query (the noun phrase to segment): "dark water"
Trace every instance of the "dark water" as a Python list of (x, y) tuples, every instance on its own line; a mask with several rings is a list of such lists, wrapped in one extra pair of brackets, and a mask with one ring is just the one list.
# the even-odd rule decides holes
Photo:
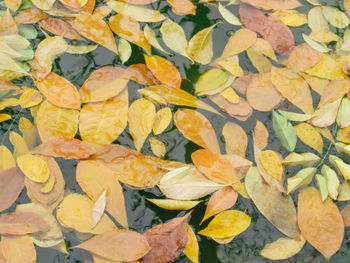
[[(228, 244), (220, 245), (208, 238), (197, 235), (200, 249), (200, 263), (238, 263), (242, 262), (257, 263), (273, 262), (260, 256), (261, 249), (267, 244), (283, 236), (280, 232), (267, 221), (256, 208), (251, 200), (247, 200), (240, 196), (237, 202), (233, 208), (247, 213), (253, 219), (250, 227)], [(161, 209), (147, 202), (144, 198), (165, 198), (157, 188), (140, 191), (134, 190), (124, 186), (124, 191), (130, 228), (142, 233), (153, 226), (163, 223), (175, 217), (182, 216), (185, 212), (170, 211)], [(97, 69), (106, 66), (122, 66), (119, 58), (104, 48), (100, 47), (86, 55), (75, 55), (65, 54), (56, 60), (53, 71), (63, 76), (72, 82), (76, 87), (80, 87), (90, 74)], [(224, 140), (221, 135), (222, 127), (226, 122), (231, 121), (239, 124), (246, 130), (249, 140), (246, 159), (253, 160), (252, 133), (257, 119), (263, 122), (269, 130), (270, 134), (268, 148), (276, 151), (285, 156), (289, 153), (283, 148), (272, 130), (271, 113), (256, 112), (245, 122), (241, 122), (224, 114), (225, 118), (203, 111), (199, 110), (210, 120), (217, 134), (221, 148), (224, 152)], [(170, 5), (164, 0), (160, 0), (150, 6), (160, 11), (183, 27), (188, 39), (202, 29), (222, 20), (216, 8), (208, 5), (198, 4), (196, 16), (178, 16), (172, 13)], [(157, 137), (166, 144), (167, 152), (165, 159), (191, 163), (191, 153), (200, 147), (185, 139), (172, 122), (165, 132)], [(190, 92), (194, 91), (194, 84), (200, 76), (208, 67), (196, 64), (192, 65), (189, 60), (179, 55), (170, 56), (153, 49), (153, 53), (167, 58), (177, 66), (183, 78), (182, 88)], [(57, 262), (82, 262), (82, 256), (79, 250), (71, 250), (69, 257), (54, 250), (37, 248), (39, 263)], [(240, 28), (224, 22), (216, 27), (213, 34), (215, 58), (220, 55), (231, 33)], [(18, 131), (17, 122), (21, 116), (31, 119), (29, 110), (16, 108), (9, 108), (4, 111), (17, 117), (14, 122), (10, 120), (0, 124), (1, 134), (0, 140), (11, 149), (8, 139), (8, 129)], [(290, 259), (276, 262), (301, 263), (321, 263), (326, 262), (322, 255), (307, 243), (300, 253)], [(82, 192), (80, 188), (75, 181), (75, 172), (76, 162), (58, 160), (68, 186), (72, 192)], [(348, 228), (342, 246), (338, 253), (328, 261), (334, 263), (350, 263), (350, 237)], [(210, 220), (207, 220), (200, 228), (199, 223), (204, 214), (209, 197), (205, 197), (202, 203), (196, 207), (189, 221), (195, 232), (205, 227)], [(133, 45), (133, 53), (126, 66), (136, 63), (144, 63), (140, 48)], [(127, 128), (115, 143), (134, 148), (133, 142)], [(130, 81), (128, 88), (130, 103), (139, 97), (135, 91), (143, 86)], [(245, 54), (240, 54), (240, 64), (245, 71), (257, 72), (250, 62)], [(301, 33), (309, 33), (309, 28), (305, 25), (292, 30), (298, 44), (302, 42)], [(73, 233), (66, 233), (67, 248), (73, 246), (79, 242)], [(343, 9), (341, 1), (334, 0), (330, 1), (319, 1), (323, 4), (333, 6)], [(22, 78), (14, 82), (19, 85), (34, 86), (30, 78)], [(311, 151), (317, 153), (310, 148), (299, 143), (295, 152)], [(297, 10), (306, 13), (312, 7), (306, 1), (302, 1), (305, 5)], [(293, 176), (300, 167), (286, 169), (286, 177)], [(142, 150), (143, 153), (153, 155), (147, 141)], [(21, 203), (29, 201), (24, 191), (17, 202)], [(162, 23), (151, 23), (151, 27), (157, 32)], [(191, 262), (182, 254), (176, 262)], [(238, 15), (238, 6), (229, 6), (230, 10)], [(315, 106), (318, 102), (319, 96), (313, 93)], [(347, 202), (338, 202), (337, 205), (342, 209)], [(40, 41), (36, 39), (32, 41), (34, 48)], [(340, 156), (349, 164), (350, 160), (347, 156)], [(204, 98), (205, 102), (217, 108), (212, 102)], [(342, 35), (344, 31), (333, 29), (337, 34)], [(330, 154), (336, 154), (335, 149), (331, 147)], [(325, 139), (325, 148), (329, 147), (329, 142)], [(44, 37), (39, 30), (39, 39)], [(15, 210), (13, 205), (8, 211)], [(295, 201), (297, 194), (292, 194)], [(177, 107), (171, 106), (174, 112)]]

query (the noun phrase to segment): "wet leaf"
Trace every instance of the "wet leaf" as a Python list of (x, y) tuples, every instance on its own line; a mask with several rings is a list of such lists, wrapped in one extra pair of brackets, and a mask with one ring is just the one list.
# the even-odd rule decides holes
[(25, 176), (29, 178), (31, 180), (35, 182), (43, 183), (47, 181), (50, 173), (48, 165), (45, 159), (39, 157), (28, 153), (29, 154), (22, 155), (17, 158), (17, 162), (18, 166)]
[(264, 183), (259, 173), (257, 168), (253, 167), (252, 166), (246, 176), (245, 183), (246, 189), (249, 195), (252, 199), (259, 210), (274, 226), (284, 234), (291, 238), (294, 238), (300, 235), (300, 233), (297, 224), (297, 220), (296, 209), (293, 202), (292, 197), (284, 195), (279, 191), (272, 187)]
[(103, 67), (93, 72), (85, 82), (79, 91), (81, 98), (82, 103), (91, 102), (95, 102), (104, 101), (120, 94), (126, 87), (128, 80), (126, 72), (123, 68), (117, 67)]
[(349, 181), (345, 181), (340, 185), (339, 190), (338, 201), (346, 201), (350, 200), (350, 186), (348, 182)]
[(14, 158), (16, 158), (20, 156), (28, 153), (29, 151), (28, 147), (23, 137), (18, 134), (19, 133), (14, 132), (10, 132), (9, 139), (14, 148), (14, 155), (13, 153)]
[(349, 114), (350, 110), (350, 101), (348, 98), (344, 97), (341, 103), (337, 114), (337, 118), (336, 120), (339, 127), (342, 128), (349, 126), (350, 126), (350, 118)]
[(249, 104), (244, 98), (240, 97), (239, 99), (239, 103), (232, 103), (225, 99), (225, 97), (220, 94), (210, 95), (209, 97), (213, 102), (219, 106), (221, 110), (227, 113), (232, 117), (236, 118), (241, 121), (246, 121), (252, 114), (253, 110)]
[(32, 240), (29, 236), (25, 235), (21, 236), (2, 236), (1, 242), (1, 246), (3, 253), (4, 258), (6, 262), (17, 263), (29, 263), (36, 262), (36, 251)]
[(152, 28), (147, 25), (146, 24), (143, 30), (144, 36), (148, 42), (149, 44), (165, 53), (169, 53), (162, 48), (157, 39), (157, 38), (156, 34)]
[(293, 151), (296, 145), (297, 141), (297, 136), (295, 131), (292, 125), (288, 122), (286, 118), (274, 111), (272, 113), (272, 120), (273, 128), (277, 136), (281, 143), (287, 150), (292, 151)]
[(184, 249), (187, 242), (187, 221), (189, 214), (185, 216), (173, 219), (165, 224), (158, 225), (146, 231), (144, 235), (152, 249), (149, 253), (140, 260), (141, 263), (161, 263), (172, 262), (177, 259), (180, 254)]
[(236, 26), (242, 25), (238, 17), (237, 17), (230, 11), (222, 5), (219, 2), (218, 9), (222, 17), (229, 23), (233, 25), (238, 25)]
[(169, 172), (163, 176), (158, 185), (158, 186), (164, 195), (169, 198), (177, 200), (194, 200), (205, 196), (225, 186), (211, 181), (207, 179), (196, 170), (192, 168), (186, 167), (182, 167)]
[(8, 208), (15, 202), (22, 191), (24, 187), (24, 174), (16, 167), (12, 167), (1, 172), (0, 175), (0, 211), (2, 211)]
[(136, 260), (140, 258), (149, 252), (150, 246), (147, 241), (145, 237), (138, 233), (134, 231), (128, 230), (117, 229), (105, 232), (95, 236), (79, 245), (75, 248), (80, 248), (89, 251), (93, 253), (111, 260), (118, 261), (131, 261)]
[(236, 210), (227, 210), (229, 211), (224, 211), (220, 213), (210, 222), (206, 228), (198, 232), (198, 234), (214, 238), (222, 238), (233, 237), (238, 235), (246, 230), (250, 226), (251, 219), (248, 215), (240, 211)]
[(83, 36), (105, 47), (110, 50), (116, 54), (118, 54), (118, 52), (114, 38), (113, 34), (106, 23), (100, 18), (84, 12), (80, 12), (70, 24), (71, 24), (73, 28), (77, 31)]
[(279, 110), (278, 112), (283, 116), (289, 121), (306, 121), (310, 120), (313, 116), (311, 115), (300, 113), (290, 112)]
[(76, 179), (78, 183), (82, 189), (92, 200), (96, 202), (102, 192), (106, 191), (106, 204), (105, 208), (113, 218), (114, 217), (122, 226), (127, 227), (128, 225), (125, 203), (122, 187), (117, 180), (115, 175), (110, 169), (103, 165), (97, 162), (93, 161), (81, 161), (78, 165), (76, 171)]
[(46, 221), (39, 215), (35, 213), (31, 212), (13, 212), (15, 213), (0, 214), (0, 231), (1, 235), (23, 235), (31, 233), (39, 232), (40, 231), (44, 232), (49, 231), (50, 227)]
[(270, 43), (262, 38), (257, 38), (257, 39), (254, 45), (252, 46), (254, 47), (262, 53), (269, 58), (274, 59), (272, 60), (277, 61), (277, 59), (274, 51)]
[(149, 139), (149, 141), (153, 154), (160, 158), (164, 157), (164, 156), (166, 153), (166, 147), (162, 141), (157, 139), (153, 137)]
[(89, 144), (97, 146), (102, 145), (107, 145), (113, 142), (124, 130), (127, 124), (128, 100), (128, 91), (124, 90), (119, 96), (105, 102), (91, 103), (84, 105), (80, 113), (79, 126), (80, 134), (83, 140)]
[(92, 227), (90, 228), (94, 228), (101, 219), (102, 215), (103, 216), (106, 204), (106, 190), (104, 190), (98, 197), (95, 202), (92, 211)]
[(83, 40), (83, 39), (77, 31), (73, 29), (71, 25), (63, 20), (55, 18), (49, 18), (45, 19), (41, 19), (39, 23), (40, 27), (48, 31), (53, 34), (74, 40)]
[(247, 3), (257, 8), (268, 10), (274, 10), (289, 9), (293, 9), (301, 6), (301, 3), (297, 0), (291, 0), (287, 1), (283, 0), (244, 0), (241, 2)]
[(192, 37), (188, 43), (187, 51), (189, 55), (194, 61), (205, 65), (205, 64), (209, 64), (212, 59), (213, 55), (213, 50), (212, 33), (214, 28), (217, 24), (212, 25), (212, 26), (205, 28), (198, 32), (193, 36)]
[(248, 29), (244, 28), (237, 31), (229, 38), (228, 42), (225, 47), (221, 56), (223, 58), (232, 56), (240, 53), (246, 50), (250, 47), (255, 44), (257, 37), (256, 33)]
[(171, 210), (187, 210), (191, 209), (200, 203), (202, 201), (183, 201), (179, 200), (161, 199), (155, 199), (145, 198), (149, 201), (159, 207), (164, 209)]
[(229, 154), (235, 154), (244, 157), (246, 152), (248, 141), (248, 140), (247, 136), (245, 132), (240, 126), (235, 123), (231, 122), (227, 122), (224, 126), (222, 131), (222, 135), (223, 135), (225, 139), (226, 153)]
[(196, 83), (195, 90), (196, 93), (202, 93), (220, 88), (223, 85), (227, 82), (229, 78), (229, 74), (225, 71), (220, 69), (215, 68), (217, 69), (211, 69), (205, 72), (201, 75)]
[(8, 114), (4, 113), (1, 113), (0, 116), (0, 123), (11, 119), (13, 118)]
[(79, 113), (77, 110), (69, 109), (65, 109), (57, 107), (51, 104), (47, 101), (44, 101), (39, 108), (35, 119), (39, 135), (43, 143), (54, 138), (73, 138), (77, 132), (78, 126)]
[(201, 223), (218, 213), (228, 209), (230, 208), (236, 203), (238, 196), (237, 192), (230, 186), (227, 186), (217, 191), (213, 194), (209, 200), (204, 216), (201, 222)]
[(303, 153), (299, 153), (291, 152), (283, 161), (283, 165), (286, 166), (293, 166), (300, 165), (310, 167), (317, 163), (322, 159), (316, 155), (312, 153), (307, 152)]
[(288, 26), (293, 27), (298, 27), (308, 23), (307, 17), (306, 14), (300, 13), (298, 11), (294, 10), (289, 10), (281, 9), (270, 15), (279, 19), (285, 24)]
[(302, 235), (300, 235), (300, 236), (294, 239), (286, 238), (280, 238), (273, 242), (268, 244), (262, 249), (261, 254), (264, 257), (273, 260), (283, 260), (292, 257), (298, 253), (299, 253), (305, 244), (306, 241)]
[(157, 112), (154, 120), (152, 129), (154, 134), (157, 135), (161, 134), (169, 125), (172, 119), (172, 113), (170, 108), (169, 107), (165, 107), (157, 111)]
[(57, 208), (56, 212), (56, 216), (58, 221), (62, 226), (74, 229), (74, 230), (85, 233), (91, 233), (98, 234), (118, 228), (114, 224), (112, 220), (104, 213), (102, 217), (98, 224), (92, 229), (93, 222), (92, 215), (92, 211), (94, 206), (94, 202), (86, 196), (84, 195), (74, 193), (66, 196)]
[(175, 112), (174, 119), (175, 124), (178, 129), (184, 136), (184, 137), (193, 142), (204, 148), (207, 148), (214, 152), (220, 152), (219, 144), (218, 143), (215, 132), (212, 126), (205, 116), (197, 111), (189, 109), (180, 109)]
[(53, 188), (56, 181), (56, 178), (54, 176), (50, 175), (49, 179), (44, 183), (43, 183), (41, 188), (40, 189), (41, 192), (45, 194), (46, 194), (52, 191)]
[(315, 50), (319, 52), (325, 53), (329, 53), (327, 52), (331, 51), (326, 45), (313, 40), (308, 35), (304, 34), (302, 34), (303, 38), (308, 45)]
[(267, 147), (268, 143), (269, 132), (268, 131), (263, 123), (258, 120), (257, 120), (253, 136), (254, 140), (254, 144), (261, 150), (262, 150)]
[(338, 190), (340, 183), (337, 175), (335, 171), (328, 166), (324, 164), (322, 167), (321, 171), (322, 175), (326, 178), (327, 182), (327, 188), (330, 199), (331, 197), (333, 200), (337, 200), (338, 192), (339, 194)]
[(94, 152), (86, 143), (82, 141), (77, 139), (67, 138), (57, 138), (48, 141), (39, 145), (30, 152), (37, 154), (53, 157), (60, 157), (66, 159), (85, 159), (92, 155)]
[(253, 47), (254, 48), (250, 48), (247, 50), (247, 54), (249, 59), (255, 68), (261, 73), (267, 73), (271, 71), (272, 65), (270, 61), (258, 50)]
[(195, 5), (189, 0), (167, 0), (168, 3), (172, 6), (172, 10), (175, 14), (180, 15), (195, 15), (196, 13), (196, 5)]
[(156, 109), (153, 103), (148, 100), (144, 99), (138, 99), (132, 103), (129, 109), (128, 114), (129, 131), (134, 141), (135, 147), (137, 151), (140, 151), (146, 139), (151, 132), (153, 124), (156, 114)]
[(147, 66), (153, 74), (158, 80), (164, 84), (174, 88), (180, 88), (182, 79), (180, 74), (176, 67), (168, 60), (159, 56), (154, 55), (150, 56), (144, 55), (145, 60)]
[(124, 63), (128, 61), (132, 53), (132, 49), (130, 43), (126, 40), (121, 38), (119, 41), (118, 48), (120, 55), (121, 62), (124, 64)]
[(309, 185), (317, 171), (317, 169), (313, 167), (308, 167), (310, 168), (305, 168), (298, 171), (296, 175), (287, 179), (287, 194), (291, 194), (292, 193), (298, 188)]
[(67, 48), (66, 53), (77, 55), (80, 55), (89, 53), (95, 50), (98, 46), (99, 45), (68, 45), (68, 50)]
[(346, 128), (342, 128), (338, 130), (336, 139), (339, 141), (341, 141), (347, 144), (349, 144), (350, 142), (350, 127), (344, 127)]
[(330, 103), (342, 98), (347, 93), (350, 91), (350, 82), (346, 79), (338, 79), (330, 82), (323, 92), (321, 98), (319, 105), (320, 106)]
[(188, 42), (186, 38), (185, 33), (182, 27), (173, 21), (167, 18), (162, 24), (160, 31), (162, 35), (162, 39), (168, 48), (175, 52), (180, 54), (181, 55), (190, 59), (189, 55), (187, 51), (188, 46)]
[[(19, 103), (22, 108), (29, 108), (37, 105), (41, 103), (43, 99), (43, 97), (41, 93), (38, 90), (30, 88), (25, 88), (19, 99)], [(59, 98), (58, 99), (59, 101)], [(73, 99), (74, 101), (74, 98)]]
[(199, 248), (197, 239), (195, 234), (190, 226), (191, 225), (187, 225), (187, 242), (184, 250), (184, 254), (194, 263), (198, 263), (199, 252)]
[(300, 191), (298, 199), (298, 225), (305, 239), (327, 259), (337, 252), (341, 245), (344, 234), (344, 224), (340, 213), (337, 207), (329, 198), (322, 202), (321, 197), (317, 190), (311, 186)]
[(346, 15), (346, 14), (342, 12), (337, 8), (329, 6), (322, 6), (322, 9), (324, 17), (326, 18), (331, 25), (337, 28), (344, 28), (348, 26), (349, 24), (349, 19)]
[(320, 134), (314, 127), (309, 124), (305, 123), (301, 123), (295, 126), (294, 127), (295, 131), (298, 137), (303, 143), (317, 151), (321, 154), (322, 154), (323, 146), (323, 142), (322, 138)]
[(306, 70), (314, 66), (321, 60), (322, 56), (322, 54), (314, 49), (308, 45), (304, 43), (295, 47), (292, 51), (290, 56), (287, 61), (287, 67), (291, 69), (296, 72), (298, 72)]

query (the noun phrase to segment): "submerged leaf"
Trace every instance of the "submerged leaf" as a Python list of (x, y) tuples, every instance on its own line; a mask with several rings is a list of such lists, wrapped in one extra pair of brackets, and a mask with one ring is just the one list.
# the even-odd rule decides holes
[(264, 257), (273, 260), (282, 260), (287, 259), (297, 254), (302, 249), (306, 242), (303, 236), (301, 234), (300, 236), (294, 239), (286, 238), (280, 238), (273, 242), (268, 244), (262, 249), (261, 254)]

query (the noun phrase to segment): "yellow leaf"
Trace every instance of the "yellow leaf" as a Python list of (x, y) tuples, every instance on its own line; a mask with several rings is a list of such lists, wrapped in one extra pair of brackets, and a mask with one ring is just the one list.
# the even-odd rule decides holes
[(307, 74), (321, 78), (333, 80), (340, 78), (346, 78), (346, 76), (342, 69), (342, 67), (341, 63), (337, 61), (332, 57), (329, 55), (325, 54), (321, 60), (313, 67), (305, 71)]
[(347, 127), (339, 129), (337, 135), (336, 139), (343, 142), (347, 144), (350, 144), (350, 126)]
[(12, 154), (5, 145), (0, 145), (0, 172), (4, 171), (8, 169), (16, 166), (16, 163), (14, 158)]
[(166, 151), (166, 148), (163, 142), (153, 137), (149, 139), (149, 140), (151, 147), (152, 151), (157, 157), (161, 158), (165, 155)]
[(229, 23), (233, 25), (237, 25), (238, 26), (242, 25), (238, 17), (237, 17), (230, 11), (222, 5), (219, 2), (218, 9), (222, 17)]
[(85, 233), (100, 234), (117, 228), (114, 224), (112, 220), (104, 213), (102, 217), (98, 224), (91, 230), (92, 222), (92, 210), (94, 206), (94, 202), (86, 196), (79, 194), (68, 194), (64, 199), (57, 208), (56, 213), (57, 218), (61, 225), (65, 227), (72, 228), (77, 231)]
[(349, 20), (348, 16), (337, 8), (329, 6), (322, 6), (322, 9), (324, 17), (326, 18), (331, 25), (337, 28), (344, 28), (348, 26), (349, 24)]
[(333, 102), (325, 104), (318, 108), (315, 112), (312, 119), (311, 118), (311, 123), (313, 126), (320, 127), (327, 127), (331, 125), (335, 122), (338, 110), (339, 107), (341, 102), (341, 98), (338, 99)]
[(311, 39), (308, 35), (304, 34), (302, 34), (304, 41), (311, 47), (317, 51), (324, 53), (329, 53), (327, 52), (331, 51), (325, 44), (321, 43), (318, 42)]
[(308, 25), (312, 31), (327, 30), (329, 30), (328, 22), (327, 21), (323, 15), (322, 7), (320, 6), (316, 6), (311, 9), (308, 14)]
[(169, 54), (169, 53), (164, 50), (159, 43), (157, 39), (157, 38), (156, 34), (152, 28), (147, 25), (146, 24), (143, 30), (144, 35), (149, 44), (163, 52)]
[(274, 51), (270, 43), (269, 42), (262, 38), (257, 38), (255, 44), (253, 46), (261, 52), (266, 56), (276, 61), (277, 61), (277, 59)]
[(56, 178), (55, 177), (50, 175), (49, 179), (44, 183), (40, 189), (41, 192), (45, 194), (46, 193), (50, 193), (53, 188), (56, 181)]
[(273, 260), (282, 260), (287, 259), (297, 254), (302, 249), (306, 242), (303, 236), (301, 234), (300, 236), (294, 239), (286, 238), (280, 238), (273, 242), (268, 244), (262, 249), (261, 254), (264, 257)]
[(313, 167), (307, 167), (309, 168), (300, 169), (296, 175), (287, 179), (287, 194), (291, 194), (292, 193), (298, 188), (309, 185), (317, 171), (317, 169)]
[(35, 148), (33, 147), (36, 146), (37, 142), (38, 135), (37, 131), (35, 127), (31, 122), (31, 121), (24, 117), (21, 117), (18, 125), (20, 131), (22, 132), (24, 140), (25, 140), (29, 149)]
[(99, 45), (68, 45), (66, 52), (70, 54), (74, 54), (78, 55), (85, 54), (89, 53), (95, 50), (98, 46)]
[(26, 155), (22, 155), (17, 158), (17, 162), (18, 166), (25, 175), (31, 180), (35, 182), (42, 183), (46, 182), (48, 180), (50, 173), (50, 171), (46, 160), (38, 156), (37, 156), (30, 154), (24, 154)]
[(187, 241), (186, 245), (184, 249), (184, 253), (192, 262), (193, 263), (198, 263), (199, 252), (199, 248), (197, 239), (195, 234), (190, 225), (187, 225)]
[(228, 42), (225, 47), (221, 57), (228, 57), (239, 54), (240, 53), (246, 50), (250, 47), (255, 44), (257, 38), (257, 34), (254, 32), (249, 30), (249, 29), (244, 28), (237, 31), (229, 38)]
[(10, 132), (9, 139), (14, 148), (14, 158), (16, 158), (20, 156), (28, 153), (29, 151), (27, 144), (23, 137), (18, 134), (19, 133), (14, 132)]
[(0, 123), (11, 119), (13, 118), (8, 114), (4, 113), (0, 113)]
[(328, 166), (324, 164), (322, 167), (321, 171), (322, 175), (326, 178), (327, 182), (327, 188), (329, 196), (334, 200), (338, 200), (337, 199), (339, 193), (338, 190), (340, 183), (337, 175), (335, 171)]
[(283, 9), (277, 11), (270, 15), (279, 19), (285, 24), (288, 26), (293, 27), (298, 27), (308, 23), (308, 20), (306, 14), (300, 13), (298, 11), (294, 10), (287, 10)]
[(253, 48), (249, 48), (247, 51), (247, 54), (249, 59), (255, 68), (261, 73), (267, 73), (271, 71), (272, 65), (268, 59), (259, 51)]
[(135, 147), (137, 151), (140, 151), (146, 139), (151, 132), (153, 124), (156, 114), (156, 109), (153, 103), (148, 100), (144, 99), (138, 99), (132, 103), (129, 109), (128, 114), (129, 131), (134, 141)]
[(307, 153), (309, 152), (303, 153), (299, 153), (291, 152), (283, 161), (283, 165), (288, 166), (302, 165), (305, 166), (309, 167), (312, 166), (320, 161), (320, 157), (312, 153)]
[(244, 157), (245, 155), (248, 142), (248, 140), (247, 136), (245, 132), (238, 124), (231, 122), (227, 122), (224, 126), (222, 132), (223, 137), (224, 135), (226, 146), (226, 153), (229, 154), (235, 154)]
[(222, 86), (228, 80), (229, 76), (229, 75), (226, 71), (219, 69), (215, 68), (217, 69), (211, 69), (207, 71), (199, 77), (198, 81), (196, 82), (195, 91), (197, 93), (206, 92), (212, 90), (214, 90)]
[(326, 43), (334, 41), (338, 42), (340, 39), (340, 37), (334, 33), (332, 32), (328, 29), (324, 29), (320, 30), (311, 32), (311, 33), (309, 36), (312, 40), (317, 41), (322, 43)]
[(42, 94), (38, 91), (34, 89), (30, 88), (24, 88), (24, 92), (22, 94), (19, 99), (19, 104), (20, 104), (22, 108), (29, 108), (37, 105), (41, 103), (43, 99), (43, 98)]
[(295, 128), (296, 133), (299, 138), (303, 143), (319, 152), (321, 154), (322, 154), (323, 148), (323, 142), (322, 138), (320, 134), (314, 127), (309, 124), (305, 123), (301, 123), (293, 127)]
[(94, 146), (107, 145), (113, 142), (124, 130), (127, 124), (128, 100), (128, 90), (126, 89), (119, 96), (104, 102), (89, 103), (84, 105), (80, 113), (79, 123), (79, 127), (81, 138), (86, 142)]
[(281, 157), (275, 152), (271, 150), (266, 150), (261, 152), (259, 157), (262, 164), (267, 173), (268, 173), (273, 177), (280, 181), (282, 181), (282, 177), (284, 172)]
[(164, 107), (157, 112), (155, 117), (152, 129), (154, 134), (157, 135), (161, 134), (169, 125), (172, 119), (172, 113), (169, 107)]
[(198, 232), (198, 234), (214, 238), (225, 238), (229, 237), (236, 236), (245, 231), (250, 225), (251, 219), (248, 215), (240, 211), (236, 210), (227, 210), (229, 211), (224, 211), (219, 214), (210, 222), (206, 228)]
[(240, 99), (236, 92), (235, 92), (233, 88), (228, 88), (226, 89), (220, 93), (225, 99), (232, 103), (239, 103), (239, 99)]
[(6, 70), (14, 72), (19, 73), (26, 75), (29, 75), (29, 73), (27, 72), (9, 56), (7, 54), (0, 52), (0, 70)]
[(151, 202), (161, 208), (169, 210), (187, 210), (191, 209), (200, 203), (202, 201), (184, 201), (180, 200), (162, 199), (151, 199), (147, 198), (145, 199)]

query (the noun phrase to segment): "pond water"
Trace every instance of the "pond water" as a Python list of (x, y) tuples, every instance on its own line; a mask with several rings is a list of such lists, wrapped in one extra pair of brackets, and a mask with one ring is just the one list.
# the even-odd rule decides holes
[[(251, 200), (239, 197), (234, 209), (243, 211), (251, 217), (252, 221), (250, 227), (231, 242), (225, 245), (219, 245), (211, 239), (203, 236), (197, 235), (200, 251), (200, 262), (207, 263), (232, 263), (245, 262), (254, 263), (273, 262), (260, 256), (261, 249), (267, 244), (283, 236), (257, 209)], [(154, 226), (185, 214), (185, 212), (171, 211), (165, 210), (147, 202), (144, 198), (165, 198), (157, 188), (148, 189), (139, 191), (123, 186), (129, 223), (130, 228), (141, 233)], [(53, 71), (71, 81), (76, 87), (80, 87), (92, 72), (102, 67), (122, 65), (118, 57), (104, 47), (100, 47), (88, 54), (76, 55), (64, 54), (55, 60)], [(269, 149), (274, 150), (285, 156), (289, 153), (282, 147), (272, 128), (272, 117), (271, 112), (265, 113), (254, 111), (253, 115), (244, 123), (224, 113), (224, 117), (199, 110), (210, 120), (215, 129), (222, 150), (224, 151), (224, 140), (221, 134), (223, 125), (229, 121), (237, 123), (246, 131), (248, 138), (247, 159), (254, 161), (252, 139), (252, 132), (258, 119), (263, 122), (270, 132), (269, 143)], [(171, 11), (171, 7), (165, 0), (159, 0), (149, 6), (160, 11), (168, 17), (182, 26), (188, 39), (202, 29), (223, 20), (216, 7), (202, 3), (198, 3), (196, 16), (178, 16)], [(191, 153), (200, 147), (184, 138), (172, 122), (165, 132), (157, 137), (166, 144), (167, 151), (164, 159), (172, 160), (191, 164)], [(195, 84), (201, 74), (211, 67), (193, 63), (180, 55), (168, 55), (154, 50), (154, 54), (165, 57), (178, 68), (183, 78), (182, 88), (193, 93)], [(70, 251), (69, 257), (53, 249), (47, 249), (37, 248), (39, 263), (57, 262), (83, 262), (81, 251), (76, 249)], [(12, 147), (8, 140), (8, 130), (17, 131), (19, 117), (26, 117), (32, 120), (29, 109), (7, 108), (4, 112), (8, 113), (15, 119), (0, 124), (1, 132), (0, 139), (8, 148)], [(219, 57), (230, 35), (240, 28), (225, 22), (217, 25), (213, 33), (214, 49), (214, 57)], [(320, 263), (327, 262), (322, 255), (307, 243), (300, 253), (290, 259), (276, 262)], [(68, 187), (73, 192), (84, 193), (74, 179), (76, 161), (58, 160)], [(331, 258), (330, 263), (345, 263), (350, 262), (350, 236), (347, 230), (340, 250)], [(195, 208), (189, 223), (196, 232), (206, 226), (209, 220), (200, 227), (199, 223), (203, 216), (209, 197), (202, 198), (203, 202)], [(139, 47), (132, 45), (133, 50), (131, 58), (126, 62), (125, 66), (145, 62)], [(134, 148), (134, 144), (127, 128), (114, 143)], [(246, 71), (257, 72), (247, 57), (245, 53), (239, 55), (241, 68)], [(304, 42), (300, 33), (309, 33), (310, 29), (305, 25), (292, 29), (297, 44)], [(130, 81), (128, 85), (130, 103), (140, 97), (135, 91), (143, 86)], [(13, 82), (20, 86), (35, 87), (30, 78), (21, 78)], [(79, 242), (72, 233), (66, 233), (66, 241), (67, 247), (73, 246)], [(332, 6), (342, 9), (342, 4), (340, 0), (320, 1), (324, 5)], [(304, 13), (308, 12), (312, 6), (305, 1), (300, 1), (305, 5), (297, 10)], [(298, 152), (314, 150), (298, 142), (297, 148)], [(147, 141), (142, 150), (144, 154), (153, 155), (149, 144)], [(31, 202), (23, 191), (17, 203)], [(293, 176), (298, 168), (287, 168), (286, 177)], [(44, 36), (38, 29), (39, 34), (38, 38), (32, 41), (34, 48)], [(175, 262), (190, 262), (182, 253)], [(238, 5), (228, 6), (229, 10), (238, 15)], [(152, 23), (152, 27), (157, 33), (162, 23)], [(209, 100), (203, 97), (203, 101), (217, 109), (219, 108)], [(313, 92), (315, 108), (320, 96)], [(343, 208), (347, 202), (336, 202), (339, 208)], [(345, 31), (333, 28), (337, 34), (342, 35)], [(341, 155), (346, 162), (350, 162), (349, 157)], [(336, 153), (333, 146), (329, 154)], [(325, 139), (325, 149), (330, 145)], [(174, 113), (177, 108), (175, 105), (171, 107)], [(7, 211), (14, 211), (14, 205)], [(293, 194), (294, 202), (298, 194)]]

